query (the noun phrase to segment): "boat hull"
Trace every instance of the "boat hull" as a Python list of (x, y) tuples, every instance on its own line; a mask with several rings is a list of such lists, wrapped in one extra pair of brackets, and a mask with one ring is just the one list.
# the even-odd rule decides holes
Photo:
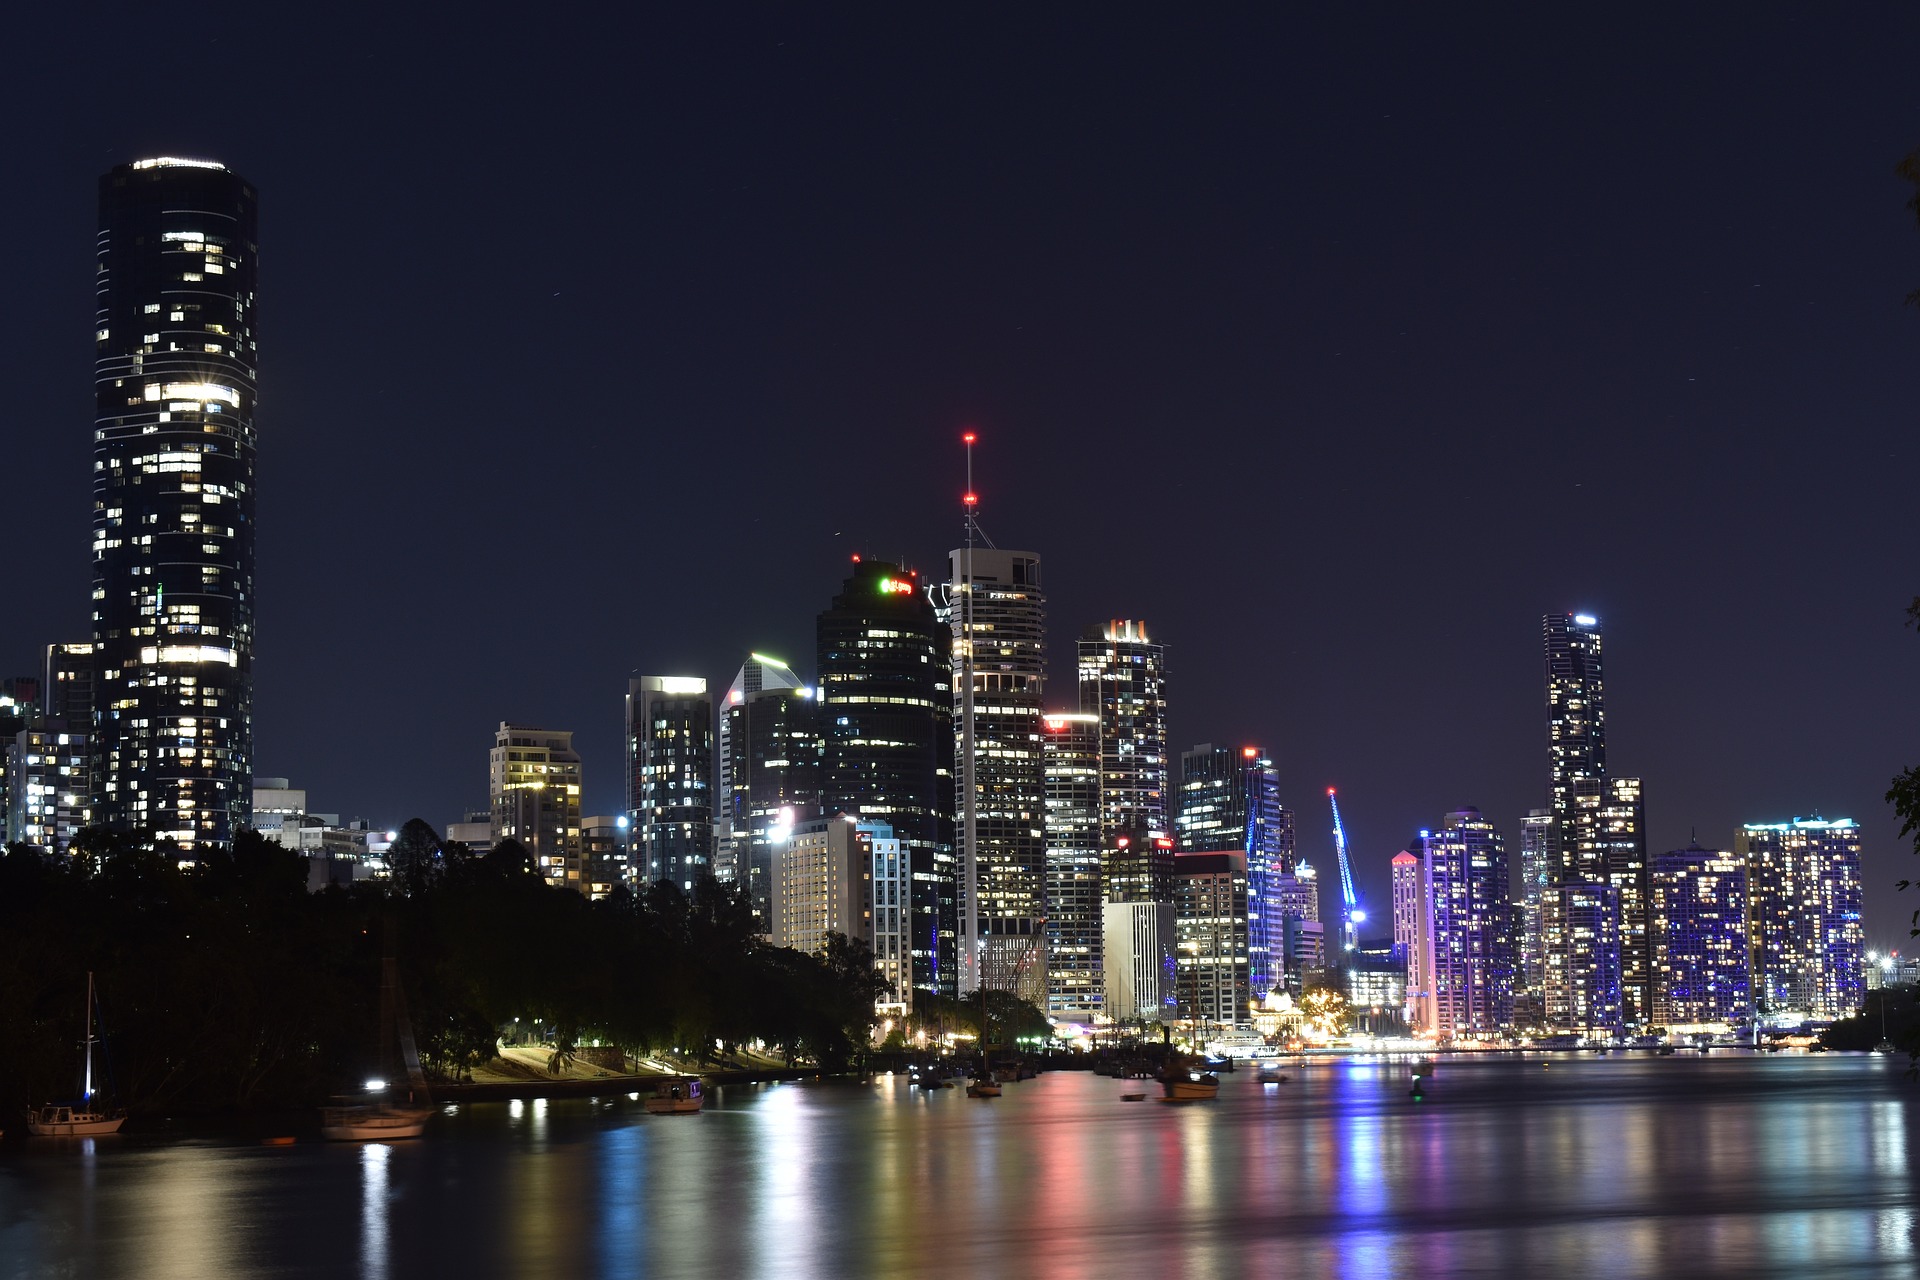
[(1214, 1100), (1217, 1096), (1219, 1086), (1217, 1082), (1185, 1081), (1161, 1081), (1162, 1091), (1161, 1101), (1181, 1103)]
[(27, 1122), (29, 1132), (35, 1136), (52, 1137), (87, 1137), (108, 1135), (118, 1132), (125, 1120), (125, 1115), (103, 1115), (96, 1113), (64, 1113), (64, 1118), (48, 1116), (43, 1112), (29, 1114)]
[(661, 1098), (655, 1097), (644, 1100), (644, 1107), (647, 1114), (666, 1115), (689, 1114), (698, 1113), (702, 1108), (702, 1098)]
[(382, 1141), (410, 1139), (420, 1137), (433, 1111), (429, 1108), (330, 1108), (323, 1110), (321, 1133), (323, 1138), (336, 1141)]

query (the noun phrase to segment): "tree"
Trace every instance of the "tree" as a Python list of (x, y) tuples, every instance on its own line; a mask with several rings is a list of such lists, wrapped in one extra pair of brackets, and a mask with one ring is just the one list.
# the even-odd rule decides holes
[(1349, 1014), (1346, 995), (1330, 987), (1316, 986), (1304, 991), (1299, 1005), (1309, 1025), (1322, 1035), (1331, 1037), (1343, 1034), (1348, 1028)]
[(417, 892), (435, 872), (442, 850), (442, 842), (438, 833), (422, 819), (415, 816), (404, 823), (388, 850), (388, 860), (393, 879), (406, 886), (408, 893)]

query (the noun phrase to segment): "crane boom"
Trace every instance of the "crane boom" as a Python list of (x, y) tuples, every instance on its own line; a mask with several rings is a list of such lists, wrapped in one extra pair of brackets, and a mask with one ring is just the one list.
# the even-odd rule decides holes
[(1353, 951), (1357, 946), (1357, 924), (1365, 919), (1365, 913), (1359, 909), (1351, 871), (1349, 852), (1337, 800), (1336, 789), (1329, 787), (1327, 792), (1332, 812), (1333, 828), (1342, 892), (1342, 944), (1345, 951)]

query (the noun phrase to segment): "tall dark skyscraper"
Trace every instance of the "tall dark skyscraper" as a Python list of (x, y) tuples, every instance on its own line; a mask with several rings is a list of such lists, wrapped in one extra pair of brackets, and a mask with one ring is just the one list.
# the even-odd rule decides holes
[(645, 883), (667, 880), (690, 893), (697, 878), (713, 870), (713, 807), (714, 713), (704, 677), (639, 676), (630, 678), (626, 704), (627, 799), (630, 837), (641, 877)]
[[(1541, 929), (1548, 1020), (1573, 1030), (1579, 1017), (1602, 1016), (1616, 1005), (1610, 993), (1617, 974), (1619, 1017), (1628, 1024), (1650, 1022), (1653, 998), (1649, 868), (1646, 855), (1644, 800), (1639, 779), (1612, 777), (1608, 773), (1600, 631), (1595, 617), (1582, 614), (1548, 614), (1543, 621), (1547, 685), (1549, 768), (1548, 798), (1552, 821), (1548, 858), (1556, 892), (1542, 895)], [(1611, 927), (1577, 939), (1570, 931), (1569, 903), (1577, 901), (1584, 912), (1606, 903), (1618, 914)], [(1593, 973), (1580, 973), (1570, 956), (1575, 952), (1593, 959)], [(1618, 955), (1602, 955), (1617, 939)], [(1570, 898), (1557, 889), (1583, 890)], [(1585, 892), (1604, 886), (1609, 893)]]
[(824, 733), (823, 799), (826, 816), (843, 813), (861, 821), (888, 823), (906, 848), (911, 870), (913, 984), (951, 995), (958, 991), (954, 802), (955, 798), (951, 636), (915, 573), (884, 562), (858, 561), (838, 596), (817, 621), (819, 697)]
[(94, 752), (98, 822), (180, 847), (227, 842), (251, 820), (257, 217), (255, 191), (241, 177), (212, 161), (160, 157), (116, 167), (99, 181), (93, 534)]
[(1073, 1020), (1090, 1022), (1103, 1006), (1102, 943), (1103, 877), (1101, 834), (1099, 721), (1096, 715), (1081, 713), (1052, 713), (1043, 718), (1046, 795), (1047, 884), (1045, 909), (1048, 946), (1048, 1012)]

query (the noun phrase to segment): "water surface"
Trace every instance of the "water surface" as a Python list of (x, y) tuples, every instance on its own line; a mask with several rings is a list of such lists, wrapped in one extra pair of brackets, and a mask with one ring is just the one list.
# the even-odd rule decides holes
[(1913, 1275), (1916, 1271), (1916, 1087), (1895, 1060), (1849, 1055), (1561, 1056), (1446, 1059), (1424, 1100), (1409, 1097), (1405, 1062), (1352, 1062), (1297, 1069), (1283, 1086), (1230, 1075), (1214, 1104), (1121, 1103), (1122, 1083), (1066, 1071), (1010, 1086), (998, 1101), (913, 1091), (892, 1077), (873, 1085), (797, 1084), (720, 1090), (699, 1117), (650, 1117), (628, 1097), (465, 1105), (435, 1119), (422, 1141), (361, 1147), (304, 1140), (290, 1148), (142, 1133), (91, 1142), (7, 1139), (0, 1147), (0, 1276), (280, 1277), (731, 1276), (1380, 1276)]

